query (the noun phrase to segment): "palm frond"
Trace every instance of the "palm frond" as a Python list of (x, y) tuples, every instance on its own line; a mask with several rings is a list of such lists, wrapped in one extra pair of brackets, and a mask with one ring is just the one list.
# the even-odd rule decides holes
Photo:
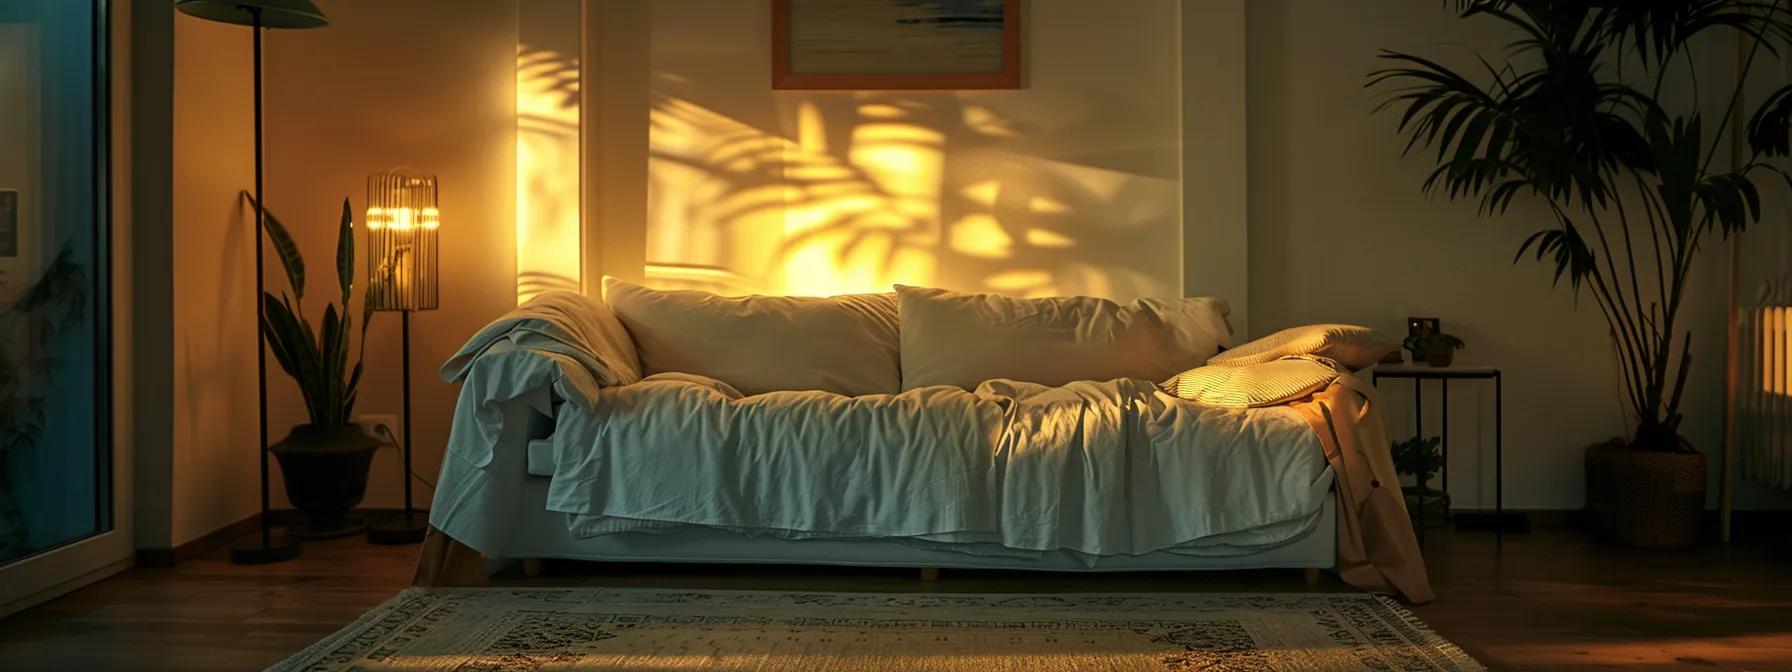
[[(1762, 197), (1755, 178), (1774, 174), (1792, 190), (1792, 173), (1772, 161), (1792, 156), (1792, 85), (1773, 92), (1751, 112), (1745, 129), (1729, 129), (1729, 111), (1717, 123), (1705, 124), (1697, 105), (1698, 70), (1686, 76), (1696, 95), (1662, 91), (1670, 66), (1695, 62), (1694, 50), (1730, 42), (1700, 38), (1724, 31), (1769, 54), (1780, 53), (1792, 40), (1792, 14), (1776, 0), (1457, 0), (1454, 7), (1464, 19), (1496, 22), (1512, 33), (1501, 62), (1478, 53), (1464, 69), (1418, 54), (1386, 49), (1378, 54), (1385, 66), (1367, 74), (1367, 85), (1382, 95), (1373, 112), (1399, 112), (1398, 133), (1405, 136), (1404, 156), (1425, 155), (1432, 167), (1419, 186), (1423, 193), (1477, 201), (1480, 216), (1505, 216), (1521, 194), (1549, 206), (1550, 218), (1521, 242), (1514, 262), (1533, 257), (1552, 270), (1554, 282), (1576, 293), (1589, 288), (1608, 324), (1629, 397), (1638, 418), (1637, 440), (1659, 449), (1679, 449), (1672, 436), (1691, 352), (1672, 348), (1690, 270), (1705, 234), (1734, 235), (1762, 218)], [(1714, 171), (1710, 167), (1735, 130), (1744, 131), (1752, 154), (1739, 166)], [(1740, 86), (1755, 60), (1751, 52), (1727, 97), (1732, 111), (1740, 105)], [(1651, 267), (1656, 298), (1645, 298), (1644, 269)]]

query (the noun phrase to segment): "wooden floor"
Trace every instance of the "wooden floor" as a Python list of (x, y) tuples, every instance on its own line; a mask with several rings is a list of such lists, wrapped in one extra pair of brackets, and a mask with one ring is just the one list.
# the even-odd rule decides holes
[[(1567, 530), (1541, 530), (1495, 543), (1490, 533), (1432, 534), (1426, 546), (1438, 601), (1413, 609), (1424, 621), (1493, 669), (1792, 670), (1792, 553), (1785, 542), (1666, 552), (1641, 552), (1607, 547)], [(407, 585), (416, 547), (377, 547), (349, 539), (309, 544), (300, 560), (261, 568), (232, 566), (218, 553), (171, 569), (131, 571), (0, 623), (0, 670), (253, 670), (268, 665), (343, 626)], [(1218, 592), (1350, 590), (1331, 578), (1318, 587), (1304, 586), (1299, 571), (1103, 576), (946, 571), (938, 582), (920, 582), (913, 571), (800, 568), (580, 565), (537, 578), (507, 577), (506, 583), (799, 590), (1025, 592), (1092, 591), (1199, 591)]]

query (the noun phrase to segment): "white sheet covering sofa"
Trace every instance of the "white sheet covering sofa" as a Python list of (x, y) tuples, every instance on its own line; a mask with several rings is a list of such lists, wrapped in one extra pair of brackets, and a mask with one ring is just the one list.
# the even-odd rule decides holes
[(462, 388), (431, 513), (432, 526), (495, 562), (534, 558), (598, 560), (1012, 568), (1087, 571), (1331, 567), (1337, 555), (1338, 513), (1331, 468), (1311, 425), (1291, 409), (1234, 394), (1222, 407), (1166, 394), (1224, 348), (1229, 338), (1225, 302), (1214, 299), (1144, 300), (1127, 305), (1087, 298), (1024, 300), (898, 286), (896, 293), (808, 299), (656, 291), (606, 278), (606, 302), (564, 292), (544, 295), (481, 330), (442, 370)]

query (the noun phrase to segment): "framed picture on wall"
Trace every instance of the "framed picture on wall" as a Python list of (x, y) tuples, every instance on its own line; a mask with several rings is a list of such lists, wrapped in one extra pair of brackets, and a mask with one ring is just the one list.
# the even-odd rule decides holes
[(1021, 88), (1021, 0), (771, 0), (773, 16), (772, 88), (807, 90), (907, 90), (1016, 89)]

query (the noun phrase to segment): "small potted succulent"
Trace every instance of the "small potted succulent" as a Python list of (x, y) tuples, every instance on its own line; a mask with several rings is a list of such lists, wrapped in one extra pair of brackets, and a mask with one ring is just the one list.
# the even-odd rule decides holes
[(1440, 489), (1430, 487), (1426, 484), (1436, 475), (1442, 465), (1441, 437), (1434, 436), (1429, 438), (1416, 437), (1392, 443), (1391, 448), (1392, 457), (1398, 475), (1415, 477), (1416, 485), (1401, 487), (1408, 508), (1419, 525), (1428, 528), (1442, 527), (1449, 521), (1450, 499), (1449, 494)]
[(1434, 367), (1447, 367), (1452, 364), (1455, 350), (1463, 348), (1465, 343), (1455, 336), (1439, 332), (1431, 332), (1408, 336), (1403, 342), (1403, 348), (1411, 352), (1414, 364), (1423, 361)]

